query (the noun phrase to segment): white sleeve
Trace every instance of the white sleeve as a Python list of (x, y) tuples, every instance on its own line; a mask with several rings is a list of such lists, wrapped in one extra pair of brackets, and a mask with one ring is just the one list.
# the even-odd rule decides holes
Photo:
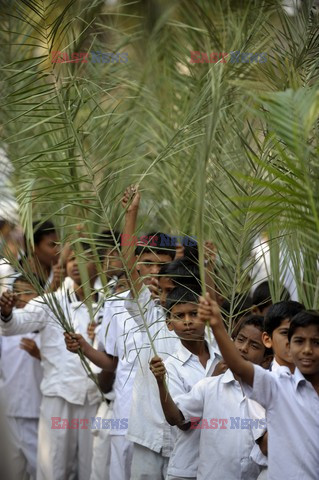
[(147, 318), (151, 318), (147, 314), (150, 307), (151, 307), (152, 301), (151, 294), (148, 288), (144, 287), (141, 291), (137, 299), (135, 299), (130, 296), (127, 297), (124, 304), (126, 309), (137, 324), (137, 325), (144, 326), (144, 322), (141, 313), (142, 313), (146, 322), (147, 322)]
[(279, 377), (273, 374), (269, 371), (257, 365), (254, 365), (254, 379), (252, 387), (242, 382), (242, 386), (243, 390), (247, 397), (257, 402), (266, 409), (274, 402), (276, 397), (278, 388), (277, 383)]
[(50, 322), (58, 322), (50, 310), (48, 306), (41, 297), (37, 297), (29, 302), (23, 309), (14, 309), (11, 317), (7, 322), (0, 318), (0, 333), (5, 336), (9, 336), (19, 334), (30, 333), (41, 330)]
[(117, 345), (119, 337), (118, 326), (118, 316), (115, 314), (113, 314), (110, 320), (108, 327), (107, 334), (105, 338), (104, 345), (105, 343), (105, 352), (110, 355), (118, 357), (118, 347)]
[(186, 394), (180, 395), (174, 398), (175, 403), (184, 416), (186, 422), (194, 421), (195, 418), (198, 419), (202, 418), (204, 406), (205, 389), (206, 385), (205, 379), (199, 382), (194, 386), (190, 392)]

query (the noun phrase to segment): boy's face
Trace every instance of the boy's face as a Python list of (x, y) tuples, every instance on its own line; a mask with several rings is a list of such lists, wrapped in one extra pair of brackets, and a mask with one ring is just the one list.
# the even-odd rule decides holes
[(260, 366), (264, 358), (265, 351), (265, 347), (262, 341), (262, 332), (258, 328), (253, 325), (245, 325), (239, 332), (237, 336), (234, 341), (235, 346), (239, 351), (241, 355), (244, 359)]
[(290, 340), (290, 349), (293, 360), (296, 366), (304, 376), (319, 374), (319, 327), (316, 325), (310, 325), (306, 327), (298, 327)]
[(43, 236), (38, 245), (35, 245), (34, 252), (35, 255), (38, 259), (41, 264), (50, 267), (58, 262), (59, 254), (58, 238), (55, 232), (44, 236)]
[(107, 250), (105, 257), (103, 266), (107, 276), (109, 278), (113, 276), (119, 276), (123, 271), (123, 263), (120, 257), (119, 251), (115, 248), (114, 248)]
[(166, 301), (167, 296), (175, 287), (175, 286), (171, 278), (163, 276), (159, 276), (159, 289), (160, 299), (160, 303), (164, 308)]
[(205, 328), (205, 323), (198, 319), (197, 314), (198, 304), (190, 303), (180, 303), (173, 306), (168, 321), (168, 329), (175, 332), (178, 337), (182, 340), (193, 341), (200, 340), (204, 338)]
[(275, 358), (280, 365), (289, 366), (294, 363), (292, 357), (289, 347), (288, 336), (288, 332), (290, 324), (290, 320), (287, 318), (282, 321), (279, 327), (278, 327), (273, 331), (272, 336), (269, 335), (265, 332), (263, 333), (262, 338), (264, 345), (268, 348), (272, 348), (275, 356)]
[(13, 291), (17, 294), (17, 297), (16, 308), (24, 308), (25, 306), (29, 301), (37, 296), (37, 294), (33, 286), (29, 283), (20, 281), (16, 281), (13, 287)]
[(163, 264), (172, 262), (172, 260), (170, 256), (164, 253), (146, 252), (140, 255), (137, 263), (136, 267), (139, 273), (142, 278), (143, 283), (146, 285), (150, 285), (153, 277), (157, 276)]
[[(66, 268), (67, 275), (77, 284), (75, 285), (81, 285), (82, 281), (81, 280), (80, 271), (78, 266), (78, 262), (74, 252), (71, 252), (67, 259)], [(97, 270), (94, 261), (89, 258), (87, 262), (82, 258), (78, 261), (85, 263), (90, 281), (91, 285), (93, 285), (95, 280), (97, 276)]]

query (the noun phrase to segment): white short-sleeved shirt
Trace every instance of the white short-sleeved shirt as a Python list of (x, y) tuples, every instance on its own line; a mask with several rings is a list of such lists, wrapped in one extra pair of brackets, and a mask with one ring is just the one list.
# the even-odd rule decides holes
[(202, 419), (198, 426), (200, 433), (199, 456), (197, 479), (202, 480), (256, 480), (260, 471), (259, 467), (249, 458), (254, 442), (248, 414), (247, 400), (244, 396), (239, 383), (235, 380), (231, 371), (227, 370), (223, 375), (206, 378), (197, 383), (188, 394), (181, 395), (175, 398), (175, 402), (185, 418), (186, 422)]
[(125, 299), (129, 292), (126, 292), (121, 298), (113, 301), (110, 305), (105, 308), (105, 312), (103, 320), (103, 331), (105, 326), (108, 325), (104, 339), (105, 351), (110, 355), (118, 357), (118, 362), (113, 389), (115, 393), (115, 398), (113, 406), (114, 428), (111, 424), (110, 435), (125, 435), (127, 431), (127, 427), (131, 420), (130, 415), (133, 387), (135, 376), (139, 361), (138, 356), (138, 352), (142, 345), (142, 335), (134, 320), (124, 306)]
[[(144, 326), (144, 322), (137, 307), (137, 302), (128, 297), (125, 303), (127, 307), (143, 335), (142, 346), (139, 351), (139, 362), (133, 389), (133, 395), (131, 412), (127, 438), (131, 441), (150, 449), (167, 457), (170, 456), (173, 447), (172, 440), (172, 427), (167, 423), (163, 413), (160, 401), (156, 379), (149, 368), (149, 363), (154, 354), (149, 337)], [(144, 313), (144, 318), (157, 354), (164, 360), (174, 353), (180, 344), (179, 338), (167, 329), (165, 314), (161, 306), (152, 299), (149, 289), (144, 287), (138, 299), (138, 302)]]
[[(45, 295), (46, 302), (40, 297), (33, 299), (22, 309), (14, 309), (11, 320), (5, 322), (0, 319), (0, 334), (7, 336), (39, 331), (41, 348), (41, 363), (43, 367), (43, 379), (40, 386), (42, 394), (48, 396), (59, 396), (71, 403), (83, 406), (87, 398), (90, 404), (98, 403), (101, 398), (99, 391), (93, 380), (89, 378), (82, 365), (79, 355), (69, 352), (66, 348), (62, 327), (55, 316), (61, 312), (72, 325), (76, 333), (82, 334), (85, 339), (90, 341), (87, 334), (87, 327), (90, 321), (89, 312), (84, 303), (77, 300), (73, 291), (60, 291)], [(98, 315), (98, 307), (93, 305)]]
[(9, 337), (0, 337), (2, 344), (0, 359), (0, 395), (3, 399), (3, 405), (6, 415), (11, 417), (30, 418), (39, 418), (40, 406), (42, 395), (40, 389), (40, 385), (43, 375), (43, 370), (39, 359), (33, 357), (27, 352), (20, 348), (20, 343), (23, 337), (34, 340), (40, 349), (39, 338), (39, 334), (35, 333), (29, 333), (22, 335), (16, 335)]
[(311, 384), (305, 378), (297, 368), (293, 376), (286, 368), (281, 368), (274, 374), (258, 366), (254, 366), (254, 381), (253, 388), (243, 383), (243, 388), (248, 396), (258, 402), (266, 409), (267, 415), (268, 443), (268, 480), (284, 479), (295, 480), (318, 480), (319, 476), (319, 396)]
[[(167, 384), (170, 394), (173, 399), (178, 396), (189, 392), (195, 384), (204, 378), (211, 376), (217, 363), (221, 360), (221, 355), (214, 347), (208, 344), (210, 356), (208, 360), (205, 369), (200, 362), (198, 356), (194, 355), (186, 348), (181, 343), (177, 351), (165, 361), (165, 365), (167, 372)], [(187, 431), (182, 431), (176, 427), (176, 439), (174, 443), (173, 451), (170, 457), (167, 473), (169, 475), (181, 477), (196, 477), (198, 468), (199, 452), (200, 430), (196, 429), (190, 429)]]
[[(264, 467), (268, 467), (268, 459), (261, 451), (259, 446), (256, 442), (251, 453), (251, 458), (259, 465)], [(259, 412), (262, 416), (266, 417), (266, 413), (265, 409), (255, 402), (250, 399), (248, 405), (250, 416), (254, 416), (253, 415), (257, 404)], [(274, 359), (270, 367), (270, 371), (274, 374), (280, 371), (287, 371), (290, 375), (290, 370), (287, 366), (283, 366), (278, 363), (275, 358)], [(253, 430), (255, 441), (264, 435), (267, 430), (267, 427), (263, 430), (256, 430), (258, 429)]]

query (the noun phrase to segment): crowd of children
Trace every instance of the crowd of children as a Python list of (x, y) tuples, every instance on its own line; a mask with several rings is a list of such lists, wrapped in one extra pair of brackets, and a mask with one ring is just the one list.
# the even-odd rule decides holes
[(237, 324), (229, 336), (221, 311), (227, 311), (227, 300), (222, 298), (210, 274), (215, 267), (215, 249), (209, 244), (205, 249), (205, 295), (202, 291), (197, 246), (193, 243), (177, 249), (168, 235), (152, 232), (137, 243), (127, 239), (136, 238), (136, 224), (141, 194), (133, 187), (128, 187), (121, 202), (125, 212), (125, 222), (122, 234), (126, 241), (121, 246), (121, 234), (105, 230), (99, 237), (95, 248), (81, 240), (60, 250), (57, 232), (51, 222), (34, 224), (34, 248), (23, 255), (17, 249), (1, 261), (0, 378), (0, 422), (6, 435), (0, 458), (4, 458), (1, 478), (20, 480), (258, 480), (319, 480), (319, 314), (290, 299), (288, 290), (283, 289), (282, 300), (274, 305), (270, 299), (269, 283), (261, 282), (253, 294), (254, 306), (239, 298), (240, 311), (232, 312)]

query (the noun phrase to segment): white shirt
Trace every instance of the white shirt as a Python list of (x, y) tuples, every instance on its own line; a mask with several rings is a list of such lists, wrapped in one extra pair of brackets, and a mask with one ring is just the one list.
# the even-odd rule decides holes
[(35, 340), (39, 348), (39, 334), (16, 335), (9, 337), (1, 337), (1, 341), (2, 345), (0, 363), (0, 394), (3, 399), (3, 403), (5, 414), (10, 417), (31, 418), (39, 418), (40, 405), (42, 397), (40, 389), (40, 385), (43, 375), (43, 371), (39, 359), (33, 357), (24, 350), (20, 348), (21, 339), (24, 337)]
[(134, 379), (138, 364), (138, 351), (142, 345), (142, 335), (134, 320), (124, 306), (125, 299), (130, 292), (125, 292), (121, 298), (117, 297), (105, 308), (103, 331), (104, 331), (104, 326), (108, 324), (106, 331), (105, 341), (105, 352), (118, 358), (118, 363), (113, 387), (115, 394), (115, 398), (113, 407), (114, 429), (111, 423), (110, 435), (125, 435), (127, 431), (127, 427), (130, 421), (130, 414)]
[[(165, 365), (167, 372), (167, 383), (170, 394), (173, 399), (182, 394), (190, 392), (193, 386), (203, 378), (211, 376), (217, 363), (221, 360), (221, 354), (212, 346), (208, 344), (210, 356), (205, 367), (200, 362), (198, 356), (193, 354), (185, 347), (181, 343), (176, 353), (165, 361)], [(187, 431), (183, 431), (176, 427), (176, 439), (174, 443), (173, 451), (170, 457), (167, 473), (172, 476), (185, 477), (196, 477), (198, 468), (199, 452), (200, 430), (196, 429), (190, 429)]]
[[(264, 467), (268, 467), (268, 458), (261, 451), (259, 446), (256, 442), (252, 450), (251, 456), (252, 460), (259, 465)], [(248, 408), (250, 416), (254, 416), (254, 410), (258, 405), (258, 411), (262, 417), (266, 417), (266, 411), (261, 405), (251, 400), (248, 403)], [(280, 365), (274, 358), (269, 370), (273, 373), (278, 373), (286, 370), (290, 375), (290, 371), (289, 367)], [(264, 435), (268, 428), (265, 429), (253, 430), (255, 441)]]
[[(169, 456), (172, 450), (171, 433), (172, 428), (167, 423), (163, 413), (160, 401), (156, 379), (149, 368), (149, 363), (154, 354), (147, 332), (144, 326), (144, 322), (137, 307), (137, 302), (128, 298), (125, 303), (140, 329), (143, 335), (143, 346), (140, 350), (139, 355), (139, 363), (134, 382), (132, 405), (127, 436), (129, 440), (152, 450), (165, 456)], [(154, 302), (148, 289), (144, 287), (141, 292), (138, 300), (139, 304), (144, 312), (144, 318), (154, 345), (157, 354), (164, 360), (174, 353), (180, 342), (178, 337), (173, 333), (169, 331), (166, 325), (164, 312), (160, 305)]]
[(64, 340), (63, 329), (55, 316), (61, 313), (73, 326), (76, 332), (82, 334), (85, 339), (89, 341), (87, 330), (90, 319), (87, 307), (81, 302), (76, 300), (74, 292), (65, 292), (61, 290), (52, 294), (44, 295), (47, 304), (41, 296), (32, 300), (22, 309), (14, 309), (12, 319), (7, 322), (0, 320), (0, 334), (7, 336), (37, 331), (40, 333), (41, 353), (43, 372), (43, 379), (41, 383), (41, 390), (43, 395), (61, 397), (67, 401), (79, 405), (84, 405), (87, 397), (90, 404), (95, 404), (100, 400), (101, 396), (94, 382), (87, 375), (81, 363), (79, 355), (67, 351)]
[(249, 396), (261, 404), (267, 411), (268, 445), (268, 480), (284, 479), (295, 480), (318, 480), (319, 476), (319, 397), (312, 385), (308, 382), (296, 367), (294, 376), (285, 369), (279, 369), (275, 375), (259, 366), (254, 366), (254, 382), (253, 387), (243, 384), (244, 389)]
[[(252, 250), (252, 255), (254, 262), (250, 272), (250, 275), (253, 280), (253, 287), (252, 292), (256, 289), (259, 284), (267, 280), (271, 272), (271, 261), (269, 244), (267, 238), (262, 236), (262, 235), (255, 239)], [(280, 275), (282, 283), (288, 290), (291, 296), (291, 300), (295, 300), (298, 301), (298, 294), (296, 282), (294, 278), (294, 271), (295, 271), (293, 262), (290, 258), (288, 248), (282, 240), (279, 245), (280, 251), (279, 255)], [(287, 256), (289, 260), (287, 263)]]
[[(244, 419), (244, 426), (247, 426), (245, 419), (249, 419), (247, 403), (239, 383), (235, 380), (231, 371), (227, 370), (225, 374), (214, 377), (205, 378), (196, 384), (188, 394), (181, 395), (175, 398), (175, 402), (183, 414), (187, 423), (196, 418), (201, 418), (200, 431), (199, 457), (197, 479), (204, 480), (256, 480), (261, 469), (249, 458), (254, 443), (254, 439), (250, 428), (240, 428)], [(236, 424), (231, 418), (239, 420), (239, 429)]]

